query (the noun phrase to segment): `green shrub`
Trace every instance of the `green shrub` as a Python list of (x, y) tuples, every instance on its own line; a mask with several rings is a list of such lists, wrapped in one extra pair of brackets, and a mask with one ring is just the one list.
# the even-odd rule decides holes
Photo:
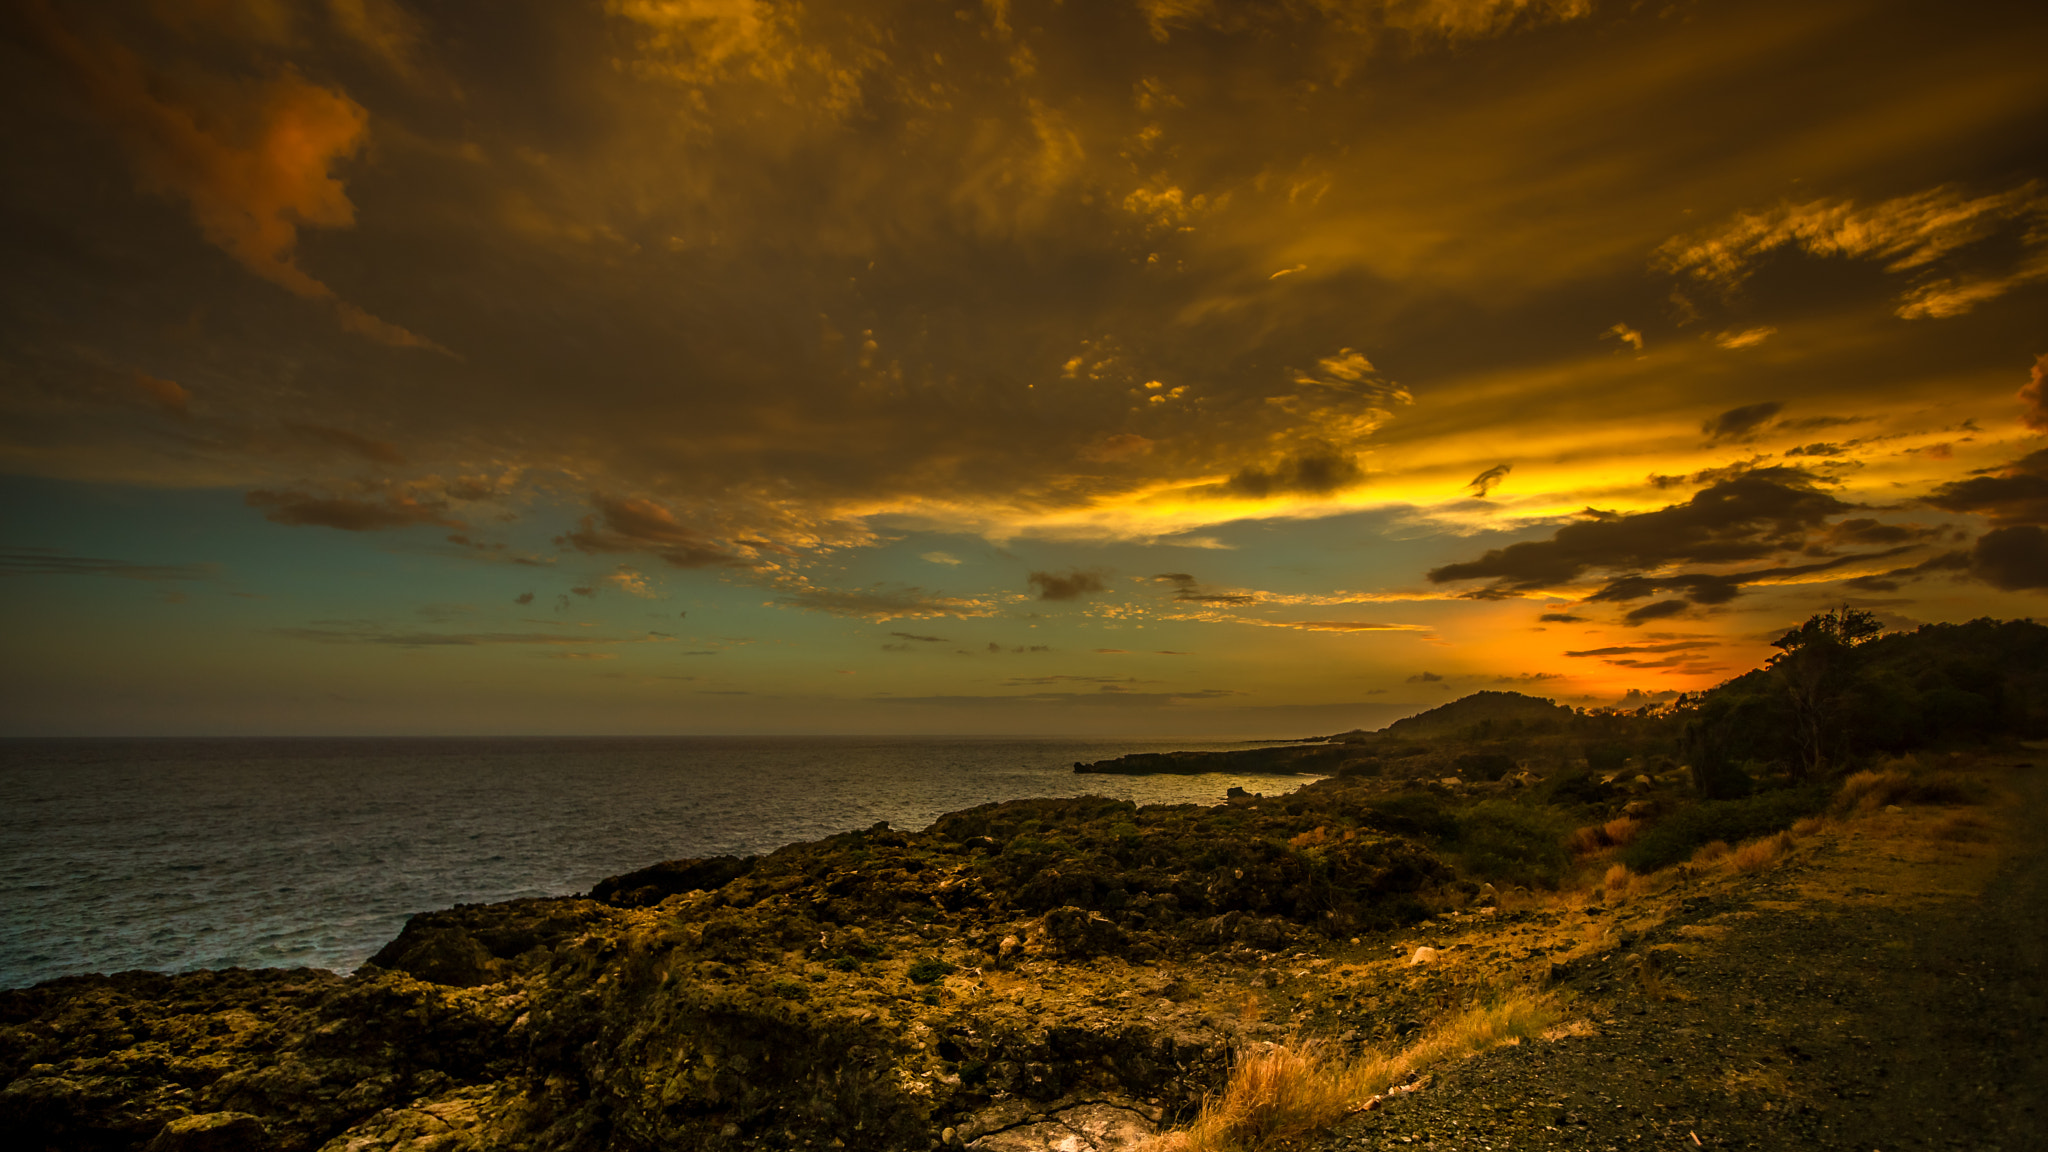
[(928, 955), (917, 958), (909, 967), (906, 974), (913, 983), (923, 985), (934, 984), (945, 976), (956, 970), (956, 966), (937, 957)]
[(1441, 842), (1454, 839), (1458, 832), (1457, 819), (1450, 813), (1445, 811), (1438, 797), (1426, 792), (1411, 792), (1397, 795), (1373, 802), (1367, 807), (1372, 825), (1380, 830), (1430, 841)]
[(1501, 884), (1555, 887), (1571, 860), (1564, 841), (1570, 828), (1562, 815), (1548, 808), (1538, 808), (1503, 800), (1485, 800), (1457, 814), (1457, 854), (1464, 871), (1473, 878)]
[(776, 995), (786, 999), (801, 1001), (807, 1001), (810, 997), (810, 990), (807, 985), (793, 980), (784, 979), (776, 981), (770, 986), (770, 990)]
[(1672, 814), (1640, 834), (1623, 852), (1620, 860), (1636, 873), (1648, 873), (1687, 860), (1699, 847), (1716, 840), (1732, 844), (1783, 830), (1798, 820), (1821, 811), (1828, 804), (1829, 792), (1825, 787), (1809, 786), (1765, 792), (1740, 799), (1705, 801)]
[(1542, 792), (1543, 798), (1554, 803), (1577, 804), (1598, 804), (1606, 800), (1610, 794), (1608, 786), (1602, 783), (1598, 775), (1589, 770), (1578, 769), (1560, 772), (1547, 781)]
[(1588, 744), (1584, 749), (1586, 760), (1590, 771), (1598, 775), (1611, 775), (1624, 770), (1629, 751), (1621, 745), (1609, 744)]
[(1458, 755), (1454, 761), (1454, 767), (1459, 777), (1495, 781), (1514, 771), (1517, 766), (1513, 757), (1498, 752), (1473, 752)]

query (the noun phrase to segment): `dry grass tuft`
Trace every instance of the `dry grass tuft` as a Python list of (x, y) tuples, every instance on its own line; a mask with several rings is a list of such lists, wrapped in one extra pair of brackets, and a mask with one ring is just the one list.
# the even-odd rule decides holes
[(1834, 812), (1845, 813), (1856, 811), (1872, 812), (1896, 802), (1896, 798), (1911, 786), (1911, 778), (1906, 772), (1893, 769), (1859, 771), (1846, 778), (1837, 793), (1832, 805)]
[(1543, 1034), (1559, 1017), (1549, 999), (1517, 992), (1493, 1004), (1473, 1008), (1439, 1023), (1408, 1049), (1389, 1054), (1370, 1049), (1348, 1058), (1321, 1040), (1263, 1046), (1240, 1055), (1222, 1092), (1205, 1098), (1197, 1117), (1187, 1127), (1164, 1135), (1150, 1146), (1152, 1152), (1259, 1152), (1302, 1143), (1359, 1108), (1367, 1100), (1435, 1065)]
[(1723, 840), (1714, 840), (1703, 845), (1694, 852), (1691, 858), (1691, 864), (1702, 866), (1715, 865), (1730, 854), (1732, 848)]
[(1600, 824), (1585, 826), (1575, 829), (1568, 839), (1568, 846), (1575, 857), (1584, 858), (1608, 849), (1625, 845), (1633, 841), (1643, 826), (1640, 821), (1627, 817), (1620, 817)]
[(1609, 866), (1602, 879), (1601, 887), (1608, 899), (1623, 900), (1643, 895), (1653, 890), (1654, 882), (1651, 877), (1638, 875), (1630, 871), (1625, 864), (1617, 863)]
[(1797, 844), (1789, 832), (1781, 832), (1775, 835), (1745, 842), (1734, 850), (1727, 858), (1727, 865), (1740, 872), (1751, 873), (1759, 871), (1775, 862), (1794, 848)]
[(1319, 826), (1311, 830), (1299, 834), (1289, 840), (1290, 846), (1297, 848), (1305, 848), (1319, 846), (1329, 842), (1328, 829), (1324, 826)]
[(1856, 772), (1845, 779), (1830, 808), (1837, 814), (1869, 814), (1891, 805), (1967, 805), (1985, 803), (1990, 791), (1981, 781), (1952, 772), (1943, 771), (1922, 775), (1906, 770), (1919, 767), (1911, 758), (1902, 758), (1881, 769)]

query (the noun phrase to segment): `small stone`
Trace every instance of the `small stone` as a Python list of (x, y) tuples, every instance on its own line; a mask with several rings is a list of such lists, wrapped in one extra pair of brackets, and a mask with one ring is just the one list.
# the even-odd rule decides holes
[(956, 1130), (952, 1127), (946, 1127), (941, 1134), (941, 1143), (950, 1146), (956, 1142), (957, 1136)]
[(1409, 961), (1409, 967), (1435, 962), (1438, 958), (1438, 951), (1434, 948), (1426, 946), (1421, 946), (1416, 948)]

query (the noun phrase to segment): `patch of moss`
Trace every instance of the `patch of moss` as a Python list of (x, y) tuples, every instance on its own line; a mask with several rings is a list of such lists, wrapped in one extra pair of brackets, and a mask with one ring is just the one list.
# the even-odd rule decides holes
[(937, 957), (928, 955), (917, 958), (907, 969), (906, 976), (914, 983), (925, 985), (934, 983), (956, 970), (956, 966)]

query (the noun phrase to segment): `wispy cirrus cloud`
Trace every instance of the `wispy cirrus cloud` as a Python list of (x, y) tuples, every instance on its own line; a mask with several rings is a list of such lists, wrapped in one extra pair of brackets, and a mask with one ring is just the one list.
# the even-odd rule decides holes
[(0, 575), (29, 576), (99, 576), (153, 582), (197, 581), (215, 579), (222, 573), (222, 567), (215, 563), (167, 564), (145, 564), (110, 558), (83, 556), (52, 548), (22, 547), (0, 547)]
[(348, 622), (304, 627), (275, 629), (276, 634), (295, 639), (334, 644), (357, 644), (411, 648), (534, 646), (544, 647), (578, 647), (671, 642), (673, 638), (650, 634), (626, 637), (565, 633), (519, 632), (439, 632), (391, 629), (367, 622)]
[(911, 585), (879, 582), (864, 588), (833, 588), (797, 583), (785, 588), (772, 602), (780, 605), (831, 614), (881, 621), (949, 616), (965, 618), (995, 615), (1001, 606), (992, 600), (952, 596)]
[[(2048, 194), (2037, 180), (2004, 191), (1979, 196), (1945, 185), (1863, 206), (1847, 199), (1787, 203), (1753, 214), (1743, 214), (1714, 229), (1670, 240), (1657, 251), (1657, 265), (1670, 272), (1731, 290), (1740, 285), (1770, 252), (1790, 248), (1812, 256), (1877, 261), (1891, 274), (1920, 274), (1919, 282), (1900, 297), (1896, 311), (1904, 319), (1956, 316), (2023, 286), (2048, 279)], [(2016, 233), (2019, 256), (2003, 269), (1937, 274), (1929, 271), (1948, 258), (2009, 231)]]

